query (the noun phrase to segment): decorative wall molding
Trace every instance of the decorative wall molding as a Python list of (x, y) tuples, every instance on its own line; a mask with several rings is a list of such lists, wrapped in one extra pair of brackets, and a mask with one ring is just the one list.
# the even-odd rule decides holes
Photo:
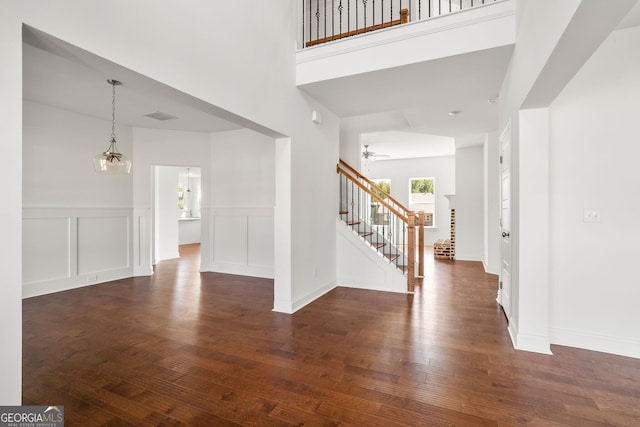
[(133, 272), (132, 209), (94, 208), (70, 207), (66, 208), (30, 207), (23, 209), (23, 236), (22, 240), (23, 262), (23, 298), (31, 297), (110, 281), (132, 276)]
[(212, 238), (212, 248), (203, 256), (201, 270), (265, 278), (274, 278), (274, 212), (272, 207), (216, 207), (211, 209), (204, 209), (203, 214), (210, 215), (210, 219)]

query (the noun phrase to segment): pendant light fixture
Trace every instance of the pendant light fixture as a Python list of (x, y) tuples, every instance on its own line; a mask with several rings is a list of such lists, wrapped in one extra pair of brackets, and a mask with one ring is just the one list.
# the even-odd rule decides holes
[(119, 152), (116, 145), (115, 126), (115, 87), (122, 84), (119, 80), (110, 79), (106, 81), (112, 86), (112, 126), (109, 146), (106, 151), (95, 156), (93, 161), (95, 171), (99, 173), (112, 174), (126, 174), (130, 173), (132, 163), (129, 159)]

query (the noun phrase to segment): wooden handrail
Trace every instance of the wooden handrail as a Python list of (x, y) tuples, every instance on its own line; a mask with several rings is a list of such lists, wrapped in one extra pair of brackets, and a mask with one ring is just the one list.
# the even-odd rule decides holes
[(398, 201), (390, 195), (386, 193), (383, 189), (363, 175), (358, 171), (340, 158), (340, 164), (345, 166), (348, 170), (359, 178), (363, 180), (373, 187), (373, 188), (381, 193), (386, 194), (389, 200), (390, 200), (397, 206), (404, 210), (404, 216), (406, 217), (409, 210), (403, 205)]
[[(424, 277), (424, 234), (425, 214), (421, 210), (417, 215), (414, 211), (410, 211), (394, 199), (378, 186), (341, 159), (336, 166), (336, 172), (342, 175), (362, 190), (369, 196), (385, 207), (397, 217), (406, 224), (407, 236), (407, 250), (405, 254), (407, 278), (407, 292), (414, 293), (415, 289), (416, 279)], [(393, 201), (399, 208), (392, 206), (388, 201), (381, 198), (376, 191), (386, 195), (388, 199)], [(416, 276), (416, 249), (418, 253), (418, 273)], [(418, 247), (416, 248), (416, 228), (418, 226)], [(363, 180), (368, 186), (359, 181)], [(404, 209), (404, 213), (399, 211)], [(373, 187), (373, 191), (369, 186)]]
[(353, 36), (360, 34), (394, 26), (407, 23), (408, 21), (408, 9), (401, 9), (401, 19), (395, 20), (390, 21), (382, 24), (378, 24), (338, 34), (306, 42), (305, 46), (308, 47), (336, 40)]
[[(353, 184), (354, 183), (372, 197), (400, 218), (403, 222), (408, 223), (408, 217), (404, 214), (400, 212), (392, 206), (388, 202), (381, 198), (366, 186), (357, 180), (352, 180)], [(348, 172), (339, 164), (337, 164), (337, 172)], [(348, 174), (344, 175), (348, 177)]]

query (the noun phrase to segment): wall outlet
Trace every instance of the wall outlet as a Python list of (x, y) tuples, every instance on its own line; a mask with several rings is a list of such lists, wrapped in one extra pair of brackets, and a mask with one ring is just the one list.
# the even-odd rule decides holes
[(96, 275), (89, 275), (91, 276), (87, 276), (87, 283), (97, 282), (98, 276)]
[(584, 209), (583, 216), (583, 222), (594, 223), (600, 223), (602, 219), (601, 216), (601, 211), (598, 209)]

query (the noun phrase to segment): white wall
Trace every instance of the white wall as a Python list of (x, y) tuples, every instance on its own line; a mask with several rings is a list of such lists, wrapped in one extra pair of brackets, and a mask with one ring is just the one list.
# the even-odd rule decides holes
[[(95, 173), (92, 161), (94, 156), (108, 148), (111, 123), (90, 117), (31, 102), (25, 101), (23, 109), (23, 181), (22, 185), (23, 197), (23, 205), (30, 208), (41, 207), (131, 208), (133, 203), (132, 180), (131, 175), (106, 175)], [(119, 151), (131, 157), (132, 153), (132, 131), (129, 126), (116, 125), (116, 133)]]
[(487, 134), (483, 146), (483, 208), (484, 222), (483, 229), (484, 237), (483, 264), (486, 272), (499, 275), (500, 267), (500, 205), (499, 142), (498, 133), (495, 131)]
[(483, 257), (484, 239), (483, 174), (483, 146), (475, 146), (466, 148), (456, 149), (455, 181), (456, 231), (456, 251), (455, 258), (459, 260), (482, 261)]
[(211, 134), (211, 154), (212, 176), (210, 191), (212, 203), (211, 218), (213, 225), (213, 248), (212, 257), (206, 260), (210, 271), (239, 274), (270, 278), (274, 278), (274, 247), (275, 161), (275, 140), (247, 129)]
[[(525, 216), (520, 198), (526, 187), (525, 181), (534, 182), (537, 176), (536, 168), (529, 168), (525, 171), (520, 171), (518, 162), (522, 159), (519, 121), (521, 108), (547, 107), (628, 11), (637, 0), (621, 0), (617, 2), (603, 2), (580, 0), (568, 0), (564, 2), (549, 0), (519, 0), (516, 6), (517, 35), (514, 53), (500, 93), (499, 132), (509, 124), (511, 128), (512, 182), (511, 206), (512, 218), (511, 242), (512, 246), (512, 307), (509, 325), (516, 346), (520, 330), (539, 331), (538, 325), (548, 324), (549, 320), (543, 317), (549, 312), (545, 309), (528, 311), (537, 315), (522, 316), (519, 309), (530, 302), (524, 296), (531, 291), (535, 293), (535, 289), (523, 289), (524, 286), (539, 286), (531, 281), (526, 284), (520, 283), (525, 274), (521, 269), (521, 263), (529, 263), (524, 270), (534, 268), (539, 256), (546, 257), (550, 248), (535, 252), (534, 248), (539, 244), (539, 240), (527, 241), (521, 230), (538, 228), (538, 223), (533, 216)], [(520, 252), (522, 248), (528, 248), (528, 254), (537, 253), (535, 258), (525, 259)], [(529, 350), (544, 352), (549, 352), (549, 345), (543, 345)], [(534, 146), (523, 148), (531, 152), (535, 149), (535, 138), (524, 138)], [(546, 339), (533, 340), (539, 342), (548, 342), (549, 331), (546, 330)], [(548, 306), (549, 302), (536, 299), (537, 303)], [(548, 229), (539, 233), (549, 233)], [(552, 15), (547, 10), (554, 10)]]
[(179, 258), (179, 253), (178, 249), (179, 241), (179, 229), (178, 222), (179, 210), (177, 204), (177, 192), (179, 168), (170, 166), (154, 166), (154, 189), (155, 193), (154, 214), (154, 234), (155, 238), (154, 247), (154, 264), (166, 259)]
[[(613, 32), (550, 107), (550, 234), (550, 312), (551, 338), (554, 343), (640, 357), (640, 310), (636, 307), (640, 297), (636, 265), (640, 254), (640, 225), (640, 201), (635, 193), (640, 176), (637, 160), (640, 156), (637, 120), (640, 106), (640, 27)], [(598, 209), (601, 213), (601, 223), (584, 222), (584, 209)]]
[[(132, 177), (127, 175), (102, 175), (94, 172), (92, 157), (107, 148), (110, 126), (108, 122), (27, 101), (24, 105), (23, 152), (23, 197), (22, 272), (23, 297), (29, 297), (132, 276)], [(131, 129), (120, 125), (116, 130), (120, 152), (131, 155)]]
[(391, 179), (391, 195), (405, 206), (409, 205), (410, 178), (435, 177), (435, 200), (436, 205), (435, 228), (425, 228), (425, 243), (430, 245), (439, 239), (448, 239), (450, 235), (450, 218), (449, 201), (443, 196), (456, 193), (456, 160), (454, 156), (444, 156), (426, 158), (399, 160), (388, 160), (371, 162), (369, 170), (363, 172), (371, 179)]

